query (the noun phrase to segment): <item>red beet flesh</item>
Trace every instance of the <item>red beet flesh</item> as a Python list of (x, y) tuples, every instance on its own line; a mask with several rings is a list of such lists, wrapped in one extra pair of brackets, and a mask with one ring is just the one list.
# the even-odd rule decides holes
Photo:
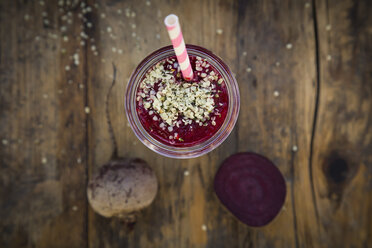
[(222, 163), (215, 177), (214, 184), (215, 191), (218, 197), (225, 207), (229, 210), (240, 220), (247, 225), (256, 227), (265, 225), (275, 218), (284, 204), (286, 193), (286, 187), (284, 179), (281, 173), (271, 161), (260, 155), (253, 153), (239, 153), (231, 156)]

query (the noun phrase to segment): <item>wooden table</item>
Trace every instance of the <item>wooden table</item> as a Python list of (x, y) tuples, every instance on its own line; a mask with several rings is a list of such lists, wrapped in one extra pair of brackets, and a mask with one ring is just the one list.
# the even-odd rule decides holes
[[(307, 247), (372, 247), (372, 1), (333, 0), (239, 1), (91, 1), (82, 9), (79, 4), (67, 4), (74, 1), (19, 1), (5, 0), (0, 2), (1, 63), (0, 100), (0, 247)], [(126, 84), (133, 69), (149, 53), (170, 43), (162, 19), (169, 13), (179, 14), (186, 41), (209, 49), (225, 60), (235, 74), (240, 87), (241, 105), (239, 120), (229, 138), (216, 150), (197, 159), (179, 160), (162, 157), (146, 148), (135, 136), (128, 125), (123, 106)], [(212, 183), (216, 171), (222, 161), (230, 155), (241, 151), (254, 151), (265, 155), (276, 164), (285, 177), (288, 193), (283, 210), (273, 222), (262, 228), (250, 228), (236, 220), (219, 202), (213, 191)], [(85, 185), (92, 174), (112, 156), (113, 148), (105, 112), (105, 99), (112, 80), (112, 62), (118, 67), (117, 83), (109, 100), (109, 112), (121, 157), (142, 157), (152, 165), (159, 180), (159, 191), (154, 203), (144, 211), (132, 229), (127, 228), (120, 220), (104, 218), (94, 213), (87, 202)]]

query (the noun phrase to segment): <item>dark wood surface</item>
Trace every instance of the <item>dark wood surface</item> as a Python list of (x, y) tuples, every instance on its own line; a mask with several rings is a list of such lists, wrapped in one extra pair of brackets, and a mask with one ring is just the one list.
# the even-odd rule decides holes
[[(97, 1), (87, 0), (84, 13), (77, 1), (45, 1), (17, 1), (5, 0), (0, 2), (0, 240), (0, 247), (366, 247), (372, 247), (372, 17), (372, 1), (332, 1), (227, 1)], [(237, 125), (227, 140), (213, 152), (196, 159), (176, 160), (159, 156), (142, 145), (128, 126), (124, 110), (124, 92), (130, 73), (147, 54), (170, 43), (162, 20), (169, 12), (179, 15), (186, 42), (207, 48), (222, 58), (236, 75), (241, 95), (241, 108)], [(276, 164), (285, 177), (288, 192), (284, 208), (273, 222), (262, 228), (250, 228), (241, 223), (224, 209), (213, 192), (212, 183), (219, 164), (232, 153), (252, 150), (265, 155)], [(159, 192), (153, 204), (144, 211), (133, 228), (118, 220), (104, 218), (94, 213), (86, 199), (86, 183), (93, 173), (111, 158), (114, 149), (105, 114), (106, 97), (113, 77), (112, 62), (117, 66), (117, 82), (109, 99), (109, 113), (118, 145), (118, 155), (124, 157), (142, 157), (154, 168), (159, 180)], [(81, 31), (88, 35), (87, 39), (82, 38)]]

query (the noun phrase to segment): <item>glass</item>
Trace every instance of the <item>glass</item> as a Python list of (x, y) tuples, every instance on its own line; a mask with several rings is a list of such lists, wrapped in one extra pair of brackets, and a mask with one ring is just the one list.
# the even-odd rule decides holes
[(221, 127), (212, 137), (205, 141), (196, 145), (189, 147), (176, 147), (164, 144), (154, 138), (145, 130), (140, 121), (136, 109), (136, 93), (139, 86), (147, 71), (159, 62), (169, 57), (175, 56), (175, 54), (172, 46), (167, 46), (160, 49), (147, 56), (137, 67), (132, 74), (129, 80), (126, 91), (125, 100), (125, 111), (130, 125), (135, 134), (142, 143), (150, 149), (161, 155), (169, 157), (182, 159), (198, 157), (211, 151), (220, 145), (228, 136), (231, 132), (237, 120), (240, 106), (240, 98), (238, 86), (236, 80), (227, 65), (218, 57), (211, 52), (201, 47), (193, 45), (186, 45), (187, 49), (189, 55), (198, 56), (208, 60), (208, 61), (221, 75), (227, 87), (229, 102), (228, 111), (224, 122)]

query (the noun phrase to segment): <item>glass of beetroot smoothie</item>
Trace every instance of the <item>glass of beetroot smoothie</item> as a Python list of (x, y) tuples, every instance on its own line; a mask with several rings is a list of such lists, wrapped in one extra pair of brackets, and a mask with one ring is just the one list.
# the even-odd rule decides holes
[(236, 122), (239, 113), (240, 99), (238, 85), (229, 68), (222, 60), (211, 52), (201, 47), (193, 45), (186, 45), (194, 75), (193, 81), (184, 80), (172, 46), (163, 47), (146, 57), (138, 66), (132, 74), (126, 90), (125, 107), (127, 118), (135, 134), (147, 147), (161, 155), (174, 158), (191, 158), (200, 156), (209, 152), (219, 146), (230, 134)]

